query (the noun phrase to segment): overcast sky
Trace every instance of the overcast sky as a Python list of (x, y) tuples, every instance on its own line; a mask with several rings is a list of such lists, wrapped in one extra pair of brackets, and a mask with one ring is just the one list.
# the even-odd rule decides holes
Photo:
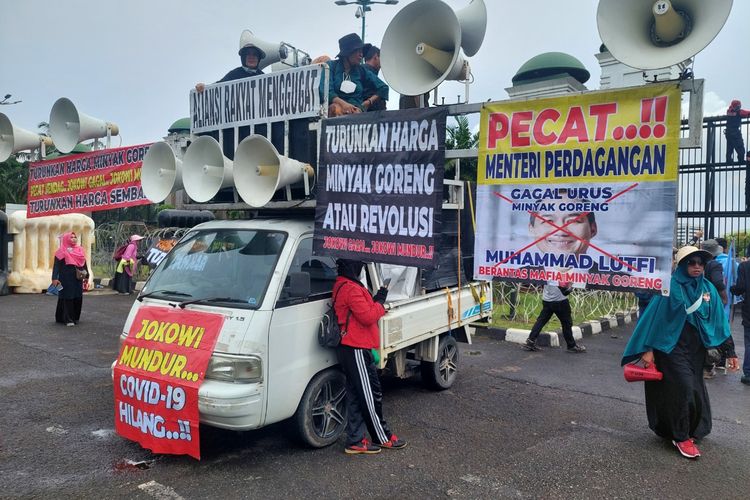
[[(355, 18), (355, 6), (336, 6), (333, 0), (103, 0), (0, 0), (0, 98), (9, 92), (19, 104), (0, 107), (14, 125), (34, 131), (39, 121), (48, 121), (52, 104), (60, 97), (69, 97), (81, 111), (119, 124), (123, 145), (160, 141), (173, 121), (189, 114), (188, 92), (196, 82), (214, 82), (240, 63), (237, 53), (240, 32), (248, 28), (265, 41), (286, 42), (315, 55), (338, 53), (337, 39), (349, 32), (361, 32), (361, 19)], [(596, 25), (597, 0), (485, 0), (488, 11), (487, 34), (480, 52), (470, 60), (475, 79), (470, 96), (472, 102), (506, 99), (512, 76), (525, 61), (538, 54), (551, 51), (567, 52), (580, 60), (591, 73), (587, 88), (598, 89), (600, 71), (594, 55), (601, 44)], [(707, 114), (720, 114), (732, 98), (740, 98), (745, 108), (750, 108), (750, 0), (736, 0), (724, 29), (695, 60), (695, 76), (706, 80), (705, 106)], [(366, 41), (379, 45), (388, 23), (409, 0), (401, 0), (397, 6), (375, 5), (367, 16)], [(441, 85), (441, 95), (453, 104), (464, 86), (452, 83)], [(468, 5), (468, 0), (446, 0), (456, 10)], [(392, 96), (389, 109), (397, 108), (398, 99)]]

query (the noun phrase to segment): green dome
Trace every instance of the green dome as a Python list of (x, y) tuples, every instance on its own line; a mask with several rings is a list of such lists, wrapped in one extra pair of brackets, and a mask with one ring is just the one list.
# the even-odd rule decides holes
[(581, 83), (585, 83), (590, 77), (590, 73), (580, 61), (571, 55), (559, 52), (548, 52), (537, 55), (524, 63), (512, 79), (514, 85), (546, 80), (565, 75), (570, 75)]
[(168, 131), (169, 133), (190, 132), (190, 126), (191, 124), (189, 116), (185, 118), (182, 118), (177, 120), (169, 127)]
[(88, 145), (82, 143), (78, 143), (73, 149), (70, 153), (61, 153), (57, 151), (49, 155), (45, 156), (44, 160), (50, 159), (54, 159), (63, 156), (82, 153), (91, 152), (92, 148)]

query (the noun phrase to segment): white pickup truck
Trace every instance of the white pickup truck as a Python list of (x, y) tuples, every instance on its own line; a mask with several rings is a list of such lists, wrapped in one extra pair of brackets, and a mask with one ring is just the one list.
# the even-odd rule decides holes
[[(344, 374), (337, 368), (336, 351), (319, 346), (317, 339), (319, 323), (329, 303), (336, 272), (334, 258), (313, 255), (313, 222), (311, 218), (264, 218), (242, 221), (213, 221), (196, 226), (181, 239), (152, 274), (130, 312), (121, 336), (125, 338), (139, 308), (146, 305), (181, 310), (197, 310), (222, 314), (226, 317), (199, 393), (200, 421), (204, 424), (234, 430), (255, 429), (293, 417), (303, 441), (316, 448), (334, 443), (345, 427), (346, 418)], [(456, 341), (471, 342), (468, 324), (489, 316), (492, 309), (491, 289), (486, 283), (474, 282), (426, 293), (418, 287), (411, 297), (394, 292), (386, 304), (387, 314), (380, 320), (381, 344), (381, 367), (399, 377), (406, 377), (417, 367), (427, 383), (437, 389), (449, 387), (455, 379), (459, 357)], [(384, 266), (368, 264), (366, 282), (372, 291), (383, 283)], [(390, 287), (398, 291), (397, 278)]]

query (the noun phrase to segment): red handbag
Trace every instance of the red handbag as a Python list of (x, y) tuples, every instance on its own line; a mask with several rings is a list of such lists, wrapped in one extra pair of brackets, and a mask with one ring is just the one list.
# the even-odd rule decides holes
[(627, 382), (656, 381), (660, 381), (663, 377), (663, 373), (659, 371), (654, 363), (652, 363), (646, 368), (636, 364), (641, 360), (637, 360), (627, 364), (623, 367), (623, 373), (624, 377)]

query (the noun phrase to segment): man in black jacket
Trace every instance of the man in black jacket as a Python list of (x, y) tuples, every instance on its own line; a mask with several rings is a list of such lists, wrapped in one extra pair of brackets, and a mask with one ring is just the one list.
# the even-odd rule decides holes
[[(217, 83), (237, 80), (253, 76), (264, 74), (259, 67), (260, 61), (266, 57), (266, 53), (252, 42), (254, 37), (250, 31), (246, 30), (241, 33), (239, 53), (241, 62), (241, 66), (230, 71), (221, 79)], [(199, 83), (194, 87), (198, 93), (205, 91), (205, 83)]]
[(750, 385), (750, 297), (747, 296), (747, 292), (750, 287), (750, 261), (744, 261), (739, 266), (737, 280), (736, 284), (729, 287), (733, 295), (743, 295), (744, 299), (741, 303), (742, 323), (744, 330), (744, 334), (745, 348), (743, 364), (743, 375), (741, 379), (742, 384)]

